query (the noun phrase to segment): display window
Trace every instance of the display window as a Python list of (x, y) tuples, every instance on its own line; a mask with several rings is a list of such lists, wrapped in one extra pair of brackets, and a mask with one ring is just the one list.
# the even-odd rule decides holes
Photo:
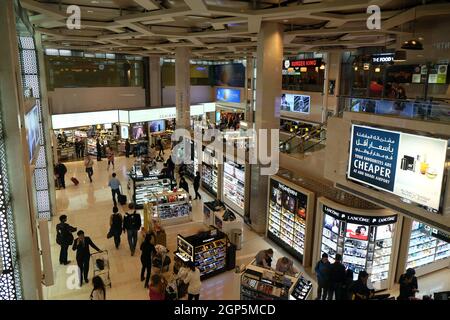
[(278, 243), (301, 261), (303, 261), (306, 229), (306, 215), (308, 196), (285, 185), (271, 178), (270, 185), (270, 195), (268, 221), (268, 237)]
[(388, 279), (392, 252), (392, 246), (397, 217), (396, 215), (379, 217), (374, 217), (362, 216), (336, 210), (323, 204), (323, 224), (321, 240), (321, 253), (328, 253), (330, 263), (334, 263), (337, 252), (343, 256), (343, 264), (354, 272), (354, 279), (356, 280), (360, 271), (365, 270), (371, 275), (371, 282), (376, 283)]
[(431, 227), (421, 222), (413, 221), (411, 235), (409, 243), (407, 262), (407, 268), (416, 268), (427, 265), (440, 260), (446, 259), (450, 257), (450, 235), (446, 234)]
[(218, 193), (218, 162), (215, 156), (214, 151), (206, 148), (203, 150), (202, 171), (201, 179), (202, 181), (202, 186), (208, 191), (216, 197)]
[(245, 206), (245, 166), (227, 160), (224, 164), (224, 197), (236, 205), (241, 209), (244, 210)]

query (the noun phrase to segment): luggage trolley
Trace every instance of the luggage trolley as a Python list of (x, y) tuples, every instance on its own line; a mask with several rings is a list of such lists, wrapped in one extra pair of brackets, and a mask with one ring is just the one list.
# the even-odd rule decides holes
[(108, 252), (107, 250), (103, 250), (92, 254), (91, 255), (93, 267), (93, 276), (100, 276), (102, 279), (106, 287), (107, 286), (112, 287), (110, 276), (110, 267), (109, 263)]

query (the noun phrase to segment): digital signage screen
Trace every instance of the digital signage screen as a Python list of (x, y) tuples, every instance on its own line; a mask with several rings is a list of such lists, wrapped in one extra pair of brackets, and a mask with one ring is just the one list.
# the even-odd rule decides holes
[(286, 94), (282, 94), (281, 99), (281, 111), (297, 112), (300, 113), (309, 114), (310, 112), (310, 107), (311, 101), (310, 96), (306, 95)]
[(439, 211), (448, 140), (439, 139), (358, 125), (352, 125), (351, 144), (347, 175), (348, 179), (360, 182), (381, 190), (387, 191), (405, 199), (430, 208), (435, 212)]
[(151, 133), (165, 131), (165, 120), (157, 120), (155, 121), (150, 121), (149, 124), (150, 131)]
[(38, 148), (40, 139), (39, 111), (38, 105), (35, 105), (25, 116), (25, 120), (26, 136), (28, 144), (29, 154), (29, 162), (32, 163), (34, 155)]
[(236, 103), (241, 103), (240, 90), (238, 89), (218, 88), (216, 94), (216, 100), (221, 102)]

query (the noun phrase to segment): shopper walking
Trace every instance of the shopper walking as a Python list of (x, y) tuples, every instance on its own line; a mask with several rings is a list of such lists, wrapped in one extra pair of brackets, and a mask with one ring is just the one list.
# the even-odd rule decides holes
[(106, 290), (105, 285), (101, 277), (100, 276), (96, 276), (92, 278), (93, 289), (90, 295), (90, 300), (106, 300)]
[(343, 287), (345, 283), (346, 271), (345, 267), (342, 263), (342, 254), (336, 254), (335, 261), (330, 267), (330, 278), (328, 296), (328, 300), (332, 300), (334, 294), (336, 300), (345, 300), (345, 297), (343, 295)]
[(328, 260), (328, 254), (324, 253), (323, 252), (321, 260), (318, 261), (315, 267), (315, 271), (317, 275), (318, 287), (316, 300), (326, 300), (327, 298), (329, 287), (330, 265), (329, 261)]
[(90, 181), (90, 183), (92, 183), (93, 169), (93, 165), (94, 163), (90, 155), (88, 154), (85, 159), (84, 163), (85, 167), (85, 170), (87, 174)]
[(194, 179), (193, 185), (194, 185), (195, 196), (194, 200), (197, 200), (198, 197), (201, 201), (201, 196), (199, 192), (198, 191), (200, 186), (200, 182), (201, 176), (200, 178), (200, 173), (198, 170)]
[(55, 173), (57, 176), (60, 187), (61, 187), (65, 189), (65, 174), (67, 173), (67, 169), (65, 165), (59, 161), (55, 167)]
[(123, 227), (123, 220), (122, 216), (119, 212), (119, 210), (115, 205), (113, 208), (113, 212), (110, 218), (110, 230), (108, 234), (108, 238), (112, 238), (113, 236), (116, 249), (118, 249), (120, 245), (121, 235)]
[(85, 146), (86, 142), (85, 139), (81, 139), (80, 142), (80, 158), (83, 158), (85, 153)]
[(193, 262), (189, 260), (188, 266), (190, 270), (189, 271), (184, 281), (185, 284), (188, 284), (188, 290), (187, 288), (188, 296), (188, 300), (199, 300), (199, 297), (201, 288), (200, 269), (196, 268)]
[(400, 300), (408, 300), (415, 299), (415, 295), (418, 291), (419, 293), (417, 279), (415, 276), (415, 270), (412, 268), (407, 268), (406, 273), (401, 275), (399, 280), (400, 288), (400, 294), (397, 299)]
[(147, 233), (149, 234), (146, 234), (145, 238), (140, 247), (141, 253), (141, 266), (142, 264), (141, 273), (141, 281), (145, 280), (144, 287), (148, 288), (151, 273), (152, 259), (155, 253), (156, 253), (155, 248), (155, 247), (152, 240), (153, 236), (151, 233)]
[(131, 146), (129, 140), (130, 139), (126, 139), (125, 144), (125, 152), (126, 158), (129, 158)]
[(79, 139), (77, 138), (74, 143), (75, 151), (77, 160), (78, 159), (80, 158), (80, 146)]
[(102, 153), (102, 147), (100, 143), (99, 139), (97, 139), (96, 144), (97, 160), (98, 161), (102, 161), (101, 157)]
[(101, 251), (92, 241), (89, 237), (85, 236), (84, 231), (81, 230), (77, 232), (78, 238), (74, 242), (72, 249), (76, 252), (76, 256), (77, 264), (79, 268), (80, 282), (81, 287), (83, 283), (83, 278), (86, 283), (88, 283), (88, 279), (90, 258), (90, 247), (94, 248), (97, 252)]
[(181, 177), (179, 184), (179, 188), (182, 189), (184, 189), (188, 194), (189, 192), (189, 186), (187, 182), (184, 177)]
[(110, 147), (108, 150), (108, 156), (107, 154), (108, 162), (107, 170), (109, 170), (111, 163), (112, 165), (113, 171), (115, 167), (114, 166), (114, 159), (115, 157), (114, 152)]
[(164, 148), (161, 137), (159, 135), (157, 138), (156, 144), (159, 149), (159, 152), (158, 157), (161, 157), (161, 152), (164, 156)]
[[(108, 185), (111, 189), (113, 201), (115, 208), (117, 205), (118, 196), (122, 193), (120, 191), (121, 185), (120, 181), (116, 178), (116, 173), (112, 173), (112, 177), (109, 182)], [(116, 194), (117, 196), (117, 201), (116, 198)]]
[(127, 232), (127, 237), (131, 253), (131, 257), (132, 256), (134, 255), (137, 243), (138, 236), (138, 232), (141, 227), (142, 223), (140, 214), (136, 213), (136, 211), (135, 210), (132, 214), (126, 213), (125, 214), (123, 225), (123, 229)]
[(59, 217), (60, 223), (56, 225), (56, 240), (57, 244), (61, 247), (60, 251), (59, 260), (60, 264), (68, 265), (71, 261), (68, 258), (68, 249), (70, 245), (72, 245), (74, 239), (73, 232), (77, 231), (77, 228), (73, 227), (66, 223), (67, 221), (67, 215), (62, 215)]

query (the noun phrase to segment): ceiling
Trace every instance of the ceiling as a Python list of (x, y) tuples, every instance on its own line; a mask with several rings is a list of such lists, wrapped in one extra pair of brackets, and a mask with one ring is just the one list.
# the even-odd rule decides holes
[[(255, 55), (258, 35), (262, 23), (271, 21), (282, 24), (284, 29), (284, 54), (288, 55), (308, 51), (339, 50), (349, 50), (361, 47), (390, 45), (394, 43), (397, 36), (407, 34), (412, 29), (403, 26), (417, 19), (442, 15), (450, 15), (450, 2), (441, 0), (257, 0), (239, 1), (225, 0), (20, 0), (22, 7), (28, 10), (30, 19), (36, 31), (41, 32), (43, 47), (101, 52), (110, 52), (134, 54), (147, 56), (152, 55), (169, 56), (173, 55), (176, 47), (189, 47), (193, 58), (216, 59), (242, 58), (251, 55)], [(382, 19), (381, 30), (369, 30), (366, 25), (366, 21), (369, 16), (366, 12), (368, 5), (380, 5)], [(78, 5), (81, 13), (81, 30), (68, 30), (66, 23), (69, 16), (66, 12), (69, 5)]]

